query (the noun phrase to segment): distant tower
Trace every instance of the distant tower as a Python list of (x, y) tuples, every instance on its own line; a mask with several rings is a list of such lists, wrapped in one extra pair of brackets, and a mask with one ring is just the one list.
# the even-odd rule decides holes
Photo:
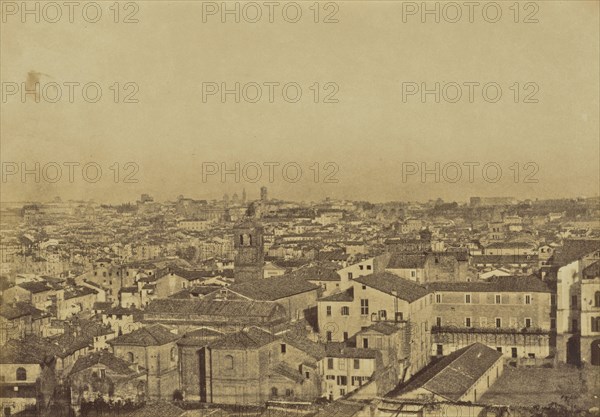
[(263, 231), (262, 226), (248, 219), (234, 227), (234, 246), (236, 250), (236, 255), (234, 263), (234, 277), (236, 283), (254, 280), (263, 278), (264, 253), (263, 236)]
[(246, 194), (245, 188), (244, 187), (242, 194), (242, 204), (245, 204), (246, 202), (247, 197)]
[(266, 202), (268, 198), (267, 195), (267, 188), (266, 186), (262, 186), (260, 190), (260, 200), (264, 202), (265, 200)]

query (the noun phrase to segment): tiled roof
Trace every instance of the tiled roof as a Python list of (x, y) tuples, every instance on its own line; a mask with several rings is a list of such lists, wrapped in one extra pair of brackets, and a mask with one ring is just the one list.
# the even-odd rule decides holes
[(0, 348), (0, 364), (39, 364), (47, 362), (53, 358), (59, 351), (58, 347), (53, 344), (46, 339), (34, 336), (29, 336), (23, 339), (9, 339), (6, 344)]
[(351, 302), (354, 300), (353, 293), (353, 288), (351, 288), (343, 292), (335, 293), (325, 297), (319, 299), (318, 301), (331, 302)]
[(363, 411), (367, 406), (366, 404), (344, 400), (338, 400), (328, 405), (322, 409), (316, 414), (312, 417), (351, 417), (359, 415), (363, 415)]
[(184, 334), (177, 342), (178, 345), (184, 345), (195, 346), (202, 345), (219, 337), (223, 336), (222, 332), (213, 329), (207, 328), (202, 328)]
[(214, 316), (247, 317), (251, 316), (258, 317), (268, 317), (272, 315), (277, 308), (282, 308), (279, 304), (269, 301), (235, 300), (173, 299), (159, 299), (151, 301), (144, 313), (150, 313), (178, 315), (197, 315)]
[(434, 291), (463, 292), (552, 292), (543, 281), (532, 275), (530, 276), (493, 276), (488, 281), (466, 282), (434, 282), (427, 284), (427, 288)]
[(472, 263), (476, 265), (477, 264), (491, 264), (496, 265), (519, 264), (537, 264), (538, 260), (538, 255), (472, 255)]
[(395, 333), (399, 331), (401, 329), (391, 323), (381, 322), (377, 322), (366, 329), (363, 331), (375, 331), (385, 335), (390, 335)]
[(238, 350), (255, 349), (263, 346), (276, 340), (276, 337), (270, 333), (257, 327), (250, 327), (250, 328), (231, 334), (226, 335), (216, 340), (208, 345), (213, 349), (227, 349)]
[(170, 403), (166, 402), (157, 402), (144, 405), (143, 407), (127, 413), (122, 415), (124, 417), (181, 417), (186, 411)]
[(389, 394), (393, 396), (422, 388), (452, 401), (459, 401), (466, 393), (503, 354), (480, 343), (479, 342), (458, 350), (427, 367), (416, 375), (405, 385), (397, 391)]
[(31, 281), (33, 282), (25, 282), (17, 285), (20, 287), (32, 293), (38, 293), (48, 291), (50, 291), (52, 288), (47, 285), (47, 283), (43, 282), (37, 282)]
[(371, 287), (388, 294), (395, 295), (399, 298), (409, 302), (415, 301), (427, 295), (429, 292), (426, 288), (411, 281), (397, 276), (391, 273), (383, 272), (355, 278), (355, 281), (364, 285)]
[(600, 250), (600, 239), (566, 239), (561, 247), (556, 248), (553, 258), (554, 258), (554, 265), (564, 266), (593, 252)]
[(25, 302), (17, 302), (12, 304), (8, 303), (4, 303), (0, 305), (0, 316), (10, 320), (29, 315), (36, 317), (44, 316), (44, 312), (34, 307), (30, 304)]
[(112, 345), (151, 346), (158, 346), (178, 340), (180, 337), (172, 333), (165, 327), (159, 324), (156, 324), (138, 329), (130, 333), (125, 334), (107, 342)]
[(85, 356), (79, 357), (75, 363), (69, 374), (71, 375), (99, 364), (105, 365), (108, 368), (117, 374), (126, 375), (134, 374), (136, 372), (131, 368), (131, 364), (107, 351), (99, 351), (97, 352), (93, 352)]
[(316, 291), (319, 287), (316, 285), (296, 277), (283, 275), (275, 277), (256, 280), (233, 285), (228, 289), (233, 292), (254, 300), (273, 301), (310, 291)]
[(341, 278), (334, 268), (330, 267), (320, 266), (306, 266), (308, 267), (303, 267), (289, 274), (301, 279), (309, 281), (340, 281)]
[(319, 360), (325, 357), (325, 345), (318, 343), (312, 341), (304, 337), (296, 337), (285, 334), (282, 337), (282, 341), (286, 343), (307, 354), (313, 358)]
[(368, 349), (348, 347), (343, 343), (327, 343), (325, 346), (325, 357), (342, 358), (369, 359), (374, 359), (378, 358), (381, 354), (379, 350), (373, 349)]
[(270, 372), (283, 376), (297, 383), (301, 383), (305, 380), (302, 374), (300, 374), (299, 370), (290, 366), (290, 365), (284, 362), (280, 362), (275, 365), (271, 367)]
[(394, 269), (412, 269), (423, 268), (425, 264), (426, 256), (424, 253), (392, 253), (392, 254), (388, 263), (387, 268)]
[(597, 261), (584, 268), (582, 272), (583, 273), (583, 277), (586, 278), (590, 279), (600, 277), (600, 261)]

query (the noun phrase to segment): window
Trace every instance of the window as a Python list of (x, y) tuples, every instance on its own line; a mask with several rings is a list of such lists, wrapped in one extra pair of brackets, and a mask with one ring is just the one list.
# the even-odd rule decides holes
[(346, 390), (343, 388), (341, 388), (340, 391), (340, 395), (343, 396), (346, 394)]
[(337, 385), (343, 385), (343, 386), (347, 385), (347, 377), (345, 376), (337, 376)]
[(368, 315), (369, 313), (369, 300), (367, 299), (362, 299), (360, 300), (361, 310), (361, 315)]
[(293, 390), (291, 389), (286, 389), (286, 396), (290, 397), (291, 396), (293, 395)]
[(496, 350), (500, 353), (502, 353), (502, 347), (496, 347)]
[(305, 372), (305, 379), (310, 379), (310, 372), (306, 371), (308, 372)]
[(534, 357), (535, 359), (535, 353), (530, 353), (529, 352), (528, 357), (533, 359)]
[(495, 321), (496, 328), (501, 328), (502, 326), (502, 322), (501, 318), (496, 318)]
[(106, 370), (104, 369), (99, 369), (99, 375), (101, 379), (104, 379), (106, 376)]
[(232, 370), (234, 367), (234, 360), (232, 356), (230, 355), (226, 355), (224, 358), (224, 369)]
[(386, 320), (387, 318), (387, 311), (385, 310), (379, 310), (378, 315), (380, 320)]
[(363, 265), (359, 265), (359, 269), (362, 270), (364, 269), (364, 266)]
[(327, 368), (330, 369), (334, 369), (334, 359), (332, 358), (328, 358), (327, 361)]
[(127, 357), (128, 361), (133, 363), (134, 361), (134, 354), (132, 352), (128, 352), (127, 355)]
[(20, 367), (16, 369), (16, 380), (19, 381), (23, 381), (27, 380), (27, 374), (25, 369), (21, 367)]
[(372, 266), (370, 265), (365, 266), (367, 267), (367, 270), (372, 270)]
[(273, 397), (277, 397), (278, 395), (278, 389), (276, 387), (272, 387), (271, 390), (271, 394)]
[(441, 303), (442, 301), (442, 296), (441, 294), (437, 294), (435, 295), (436, 303)]
[(333, 375), (326, 375), (326, 380), (335, 380), (335, 376)]
[(532, 324), (532, 322), (531, 318), (525, 318), (525, 326), (526, 328), (530, 328)]
[(352, 280), (353, 276), (352, 272), (348, 272), (348, 279), (351, 280)]
[(471, 327), (471, 319), (470, 317), (466, 317), (465, 320), (465, 326), (467, 327)]
[(591, 331), (594, 332), (600, 332), (600, 317), (592, 317), (591, 320)]
[(358, 386), (362, 385), (362, 381), (361, 377), (352, 376), (352, 385), (354, 386)]
[(571, 298), (571, 307), (573, 308), (577, 308), (577, 296), (575, 295), (574, 294)]
[(367, 289), (366, 285), (362, 285), (362, 290), (366, 290)]
[(436, 325), (437, 327), (441, 327), (442, 325), (442, 318), (440, 317), (436, 317)]
[(354, 359), (353, 364), (354, 369), (360, 369), (360, 359)]
[(339, 359), (338, 360), (338, 369), (341, 370), (346, 370), (346, 360), (343, 358)]
[(416, 277), (416, 271), (412, 270), (411, 273), (411, 277), (414, 277), (412, 278)]
[(471, 294), (465, 294), (465, 302), (466, 304), (470, 304), (471, 302)]
[(512, 347), (511, 350), (511, 357), (513, 358), (517, 358), (518, 354), (517, 349), (516, 347)]
[(332, 340), (332, 333), (331, 331), (327, 331), (326, 334), (326, 340), (329, 342), (333, 341)]
[(347, 341), (349, 336), (348, 333), (349, 332), (343, 332), (343, 340), (346, 341)]
[(171, 361), (175, 361), (176, 359), (176, 349), (177, 348), (173, 347), (170, 352), (170, 359)]
[(443, 345), (441, 344), (437, 344), (436, 349), (436, 354), (439, 356), (443, 355)]
[(595, 301), (594, 305), (596, 306), (594, 307), (600, 307), (600, 291), (596, 291), (598, 292), (595, 292), (595, 298), (594, 296)]
[(284, 343), (280, 345), (281, 353), (284, 354), (286, 353), (287, 347), (285, 343)]
[(531, 305), (531, 295), (525, 295), (525, 304), (529, 305), (530, 303)]
[(578, 330), (578, 323), (577, 319), (573, 319), (572, 322), (572, 332), (577, 332)]
[(363, 338), (363, 348), (367, 349), (368, 347), (369, 349), (369, 342), (368, 338)]
[(326, 306), (326, 316), (330, 317), (332, 314), (332, 307), (330, 306)]
[(501, 304), (501, 296), (500, 294), (496, 294), (495, 297), (495, 304)]
[(349, 316), (349, 307), (347, 306), (343, 306), (341, 309), (341, 315), (344, 316)]

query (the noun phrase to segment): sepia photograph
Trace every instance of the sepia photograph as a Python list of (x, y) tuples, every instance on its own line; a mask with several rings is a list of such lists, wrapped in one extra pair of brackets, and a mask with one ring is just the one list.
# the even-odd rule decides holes
[(0, 0), (0, 417), (600, 417), (600, 0)]

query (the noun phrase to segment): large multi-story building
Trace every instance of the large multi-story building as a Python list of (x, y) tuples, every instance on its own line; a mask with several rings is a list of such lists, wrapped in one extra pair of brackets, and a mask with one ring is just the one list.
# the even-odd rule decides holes
[(551, 354), (550, 343), (552, 328), (550, 317), (551, 309), (551, 291), (544, 282), (533, 276), (505, 276), (492, 278), (488, 281), (456, 283), (438, 282), (427, 285), (434, 298), (432, 312), (433, 329), (432, 356), (444, 355), (473, 343), (479, 342), (496, 349), (512, 359), (525, 358), (548, 358)]

